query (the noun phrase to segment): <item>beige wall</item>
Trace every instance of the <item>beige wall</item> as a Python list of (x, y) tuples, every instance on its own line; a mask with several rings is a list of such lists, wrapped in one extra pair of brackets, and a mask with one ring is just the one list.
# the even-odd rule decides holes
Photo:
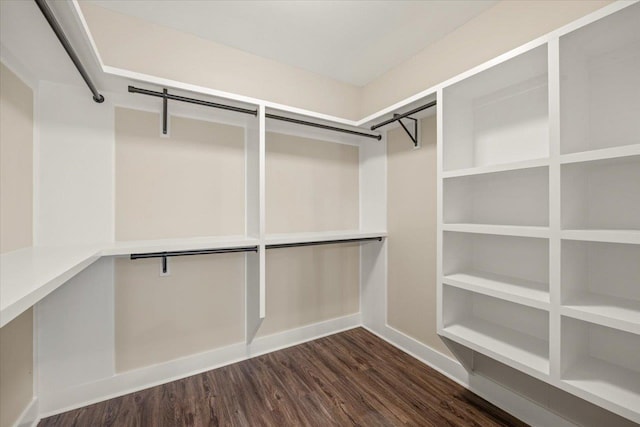
[(116, 140), (116, 240), (151, 239), (244, 234), (245, 179), (244, 130), (238, 127), (179, 117), (170, 117), (170, 137), (161, 137), (160, 114), (121, 108), (117, 108), (115, 118)]
[(0, 329), (0, 427), (9, 427), (14, 423), (33, 398), (33, 310), (29, 309)]
[[(33, 94), (30, 88), (1, 63), (0, 68), (0, 254), (32, 245), (32, 233), (33, 165)], [(0, 427), (8, 427), (14, 423), (33, 398), (33, 311), (29, 309), (0, 329)]]
[(274, 133), (267, 133), (266, 144), (266, 227), (267, 233), (283, 233), (359, 229), (359, 148), (354, 146)]
[(1, 196), (0, 205), (0, 254), (32, 245), (33, 193), (33, 94), (31, 89), (2, 63), (0, 69), (0, 192)]
[(368, 84), (363, 88), (361, 116), (366, 116), (435, 85), (573, 21), (610, 3), (611, 0), (565, 1), (559, 0), (537, 0), (517, 1), (508, 0), (500, 2), (433, 44)]
[(359, 312), (359, 245), (343, 244), (281, 249), (272, 249), (267, 252), (266, 276), (267, 300), (266, 317), (257, 334), (262, 336), (322, 321)]
[(223, 346), (244, 341), (245, 286), (244, 279), (245, 269), (244, 254), (215, 254), (207, 255), (169, 258), (170, 276), (160, 278), (161, 259), (130, 260), (123, 258), (117, 259), (115, 265), (115, 310), (116, 370), (119, 372), (166, 361)]
[[(401, 331), (436, 350), (446, 354), (450, 354), (436, 332), (436, 200), (436, 115), (421, 120), (420, 148), (416, 150), (406, 134), (400, 127), (388, 132), (387, 156), (388, 190), (388, 291), (387, 296), (388, 302), (387, 313), (389, 325)], [(419, 185), (407, 185), (407, 183), (419, 183)]]
[(334, 115), (354, 119), (359, 115), (360, 90), (356, 87), (304, 70), (251, 54), (210, 41), (136, 18), (108, 10), (87, 2), (79, 2), (103, 61), (107, 65), (229, 92)]

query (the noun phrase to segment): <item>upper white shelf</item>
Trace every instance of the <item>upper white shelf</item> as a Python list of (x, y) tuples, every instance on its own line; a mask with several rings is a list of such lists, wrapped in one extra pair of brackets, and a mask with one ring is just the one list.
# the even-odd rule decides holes
[(204, 237), (177, 239), (144, 240), (136, 241), (120, 241), (104, 248), (101, 253), (104, 256), (108, 256), (129, 255), (135, 253), (142, 253), (155, 252), (210, 249), (235, 248), (249, 246), (255, 246), (259, 245), (259, 239), (255, 238), (249, 238), (242, 236), (214, 236), (212, 237)]
[(635, 244), (640, 244), (640, 230), (626, 230), (610, 229), (606, 230), (602, 229), (572, 229), (570, 230), (563, 230), (561, 233), (561, 239), (600, 242)]
[(595, 161), (633, 156), (640, 156), (640, 144), (634, 144), (632, 145), (620, 146), (609, 148), (585, 151), (561, 155), (560, 158), (560, 163), (564, 164)]
[(487, 174), (492, 173), (526, 169), (541, 167), (549, 165), (549, 158), (539, 158), (535, 159), (497, 164), (445, 171), (441, 174), (443, 178), (451, 178)]
[(561, 314), (577, 319), (607, 326), (613, 328), (622, 330), (636, 334), (640, 334), (640, 301), (635, 299), (623, 298), (588, 292), (579, 292), (567, 299), (567, 300), (561, 308)]
[(548, 311), (550, 298), (548, 288), (548, 284), (512, 277), (479, 271), (471, 270), (447, 275), (443, 277), (443, 283), (463, 289), (524, 305)]
[(27, 248), (0, 255), (0, 327), (2, 327), (74, 276), (97, 260), (101, 254), (101, 248), (95, 246), (85, 247), (37, 247)]
[(303, 243), (316, 242), (338, 241), (356, 239), (363, 239), (383, 237), (387, 236), (387, 231), (367, 231), (349, 230), (347, 231), (337, 231), (321, 232), (299, 233), (273, 234), (266, 236), (265, 241), (266, 245)]
[(523, 237), (548, 238), (550, 234), (549, 227), (533, 226), (523, 226), (501, 225), (478, 224), (458, 223), (456, 224), (443, 224), (443, 231), (449, 231), (488, 234)]

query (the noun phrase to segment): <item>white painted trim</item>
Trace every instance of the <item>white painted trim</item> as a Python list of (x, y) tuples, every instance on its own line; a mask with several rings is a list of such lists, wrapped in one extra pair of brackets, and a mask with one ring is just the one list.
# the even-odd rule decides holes
[(380, 338), (429, 366), (462, 386), (523, 421), (533, 426), (571, 427), (576, 425), (532, 401), (490, 380), (480, 375), (469, 374), (460, 363), (405, 334), (387, 325), (381, 330), (374, 330), (366, 326), (362, 326)]
[(255, 338), (251, 344), (247, 345), (243, 342), (158, 364), (134, 370), (116, 374), (112, 377), (64, 390), (56, 390), (47, 395), (40, 396), (41, 418), (86, 406), (91, 404), (183, 378), (245, 360), (357, 327), (361, 325), (360, 313), (345, 316), (262, 337)]
[(35, 427), (40, 420), (38, 410), (38, 398), (34, 397), (25, 408), (17, 419), (13, 424), (12, 427)]

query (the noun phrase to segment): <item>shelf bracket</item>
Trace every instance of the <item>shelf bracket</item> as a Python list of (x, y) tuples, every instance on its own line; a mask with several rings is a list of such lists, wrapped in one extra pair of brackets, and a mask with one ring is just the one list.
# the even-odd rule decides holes
[[(394, 118), (398, 118), (397, 121), (398, 121), (404, 130), (410, 138), (416, 148), (419, 146), (418, 137), (418, 120), (414, 118), (410, 117), (399, 118), (400, 114), (394, 114)], [(407, 127), (403, 121), (403, 119), (411, 120), (413, 125), (411, 130)]]

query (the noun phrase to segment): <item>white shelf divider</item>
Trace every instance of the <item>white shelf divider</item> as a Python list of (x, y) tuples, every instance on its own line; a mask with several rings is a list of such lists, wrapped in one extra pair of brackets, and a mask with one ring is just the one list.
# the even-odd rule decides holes
[(534, 226), (518, 226), (506, 225), (478, 224), (458, 223), (456, 224), (443, 224), (443, 231), (448, 231), (472, 233), (488, 234), (509, 236), (543, 238), (548, 238), (550, 234), (548, 227)]
[(631, 145), (619, 146), (608, 148), (585, 151), (561, 155), (560, 158), (560, 163), (564, 164), (586, 162), (611, 159), (621, 158), (640, 155), (640, 144), (633, 144)]
[(79, 247), (32, 247), (19, 250), (0, 255), (0, 327), (4, 326), (16, 317), (25, 311), (100, 258), (100, 247), (92, 246), (81, 246)]
[(476, 271), (467, 271), (443, 276), (443, 283), (452, 286), (493, 297), (535, 308), (545, 310), (549, 310), (549, 297), (548, 284), (527, 280), (484, 272)]
[(138, 241), (121, 241), (105, 247), (101, 253), (104, 256), (116, 256), (129, 255), (135, 253), (161, 252), (170, 251), (195, 250), (202, 249), (212, 249), (235, 248), (249, 246), (257, 246), (260, 240), (256, 238), (249, 238), (242, 236), (213, 236), (211, 237), (204, 237), (177, 239), (142, 240)]
[(569, 317), (594, 323), (629, 332), (640, 335), (640, 301), (587, 292), (581, 292), (571, 296), (561, 308), (561, 314)]
[(534, 159), (522, 161), (507, 163), (475, 167), (471, 168), (459, 169), (443, 172), (442, 176), (444, 179), (451, 178), (470, 176), (517, 170), (522, 170), (540, 167), (549, 166), (549, 158), (540, 158), (538, 159)]
[(561, 231), (561, 239), (598, 242), (603, 242), (629, 244), (640, 244), (640, 230), (626, 230), (610, 229), (606, 230), (602, 229), (569, 229)]
[(549, 366), (548, 351), (548, 342), (522, 333), (506, 327), (476, 318), (467, 318), (445, 327), (442, 331), (442, 335), (508, 365), (518, 369), (540, 379), (548, 379)]

